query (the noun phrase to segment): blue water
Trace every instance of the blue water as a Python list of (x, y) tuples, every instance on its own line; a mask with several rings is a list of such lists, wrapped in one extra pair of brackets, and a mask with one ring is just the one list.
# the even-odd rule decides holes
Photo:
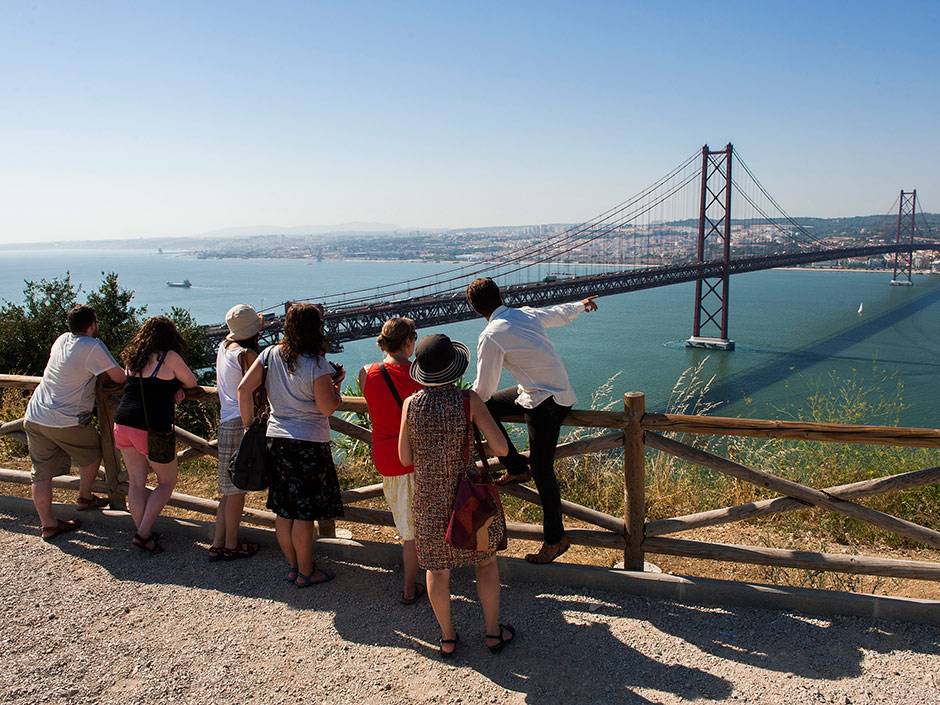
[[(681, 342), (690, 334), (693, 290), (691, 283), (602, 298), (599, 311), (551, 333), (583, 405), (589, 404), (592, 391), (619, 372), (614, 391), (643, 390), (650, 410), (662, 409), (679, 374), (706, 358), (706, 376), (717, 376), (708, 400), (724, 404), (720, 413), (765, 418), (805, 415), (808, 395), (832, 387), (832, 378), (858, 380), (893, 398), (899, 381), (906, 406), (901, 421), (908, 425), (940, 427), (937, 400), (940, 396), (940, 277), (916, 277), (914, 287), (889, 287), (890, 274), (775, 270), (739, 275), (732, 279), (730, 329), (738, 350), (728, 353), (687, 349)], [(200, 260), (192, 257), (128, 251), (0, 251), (0, 299), (21, 301), (24, 280), (60, 276), (67, 270), (86, 290), (97, 286), (103, 271), (118, 271), (122, 285), (137, 292), (136, 303), (146, 304), (150, 313), (164, 312), (172, 306), (187, 307), (200, 322), (219, 323), (232, 303), (246, 302), (262, 309), (288, 299), (325, 294), (438, 272), (453, 266), (445, 264), (269, 260)], [(350, 343), (338, 357), (350, 370), (377, 357), (372, 341)], [(444, 332), (473, 346), (483, 321), (472, 321), (445, 326)], [(191, 279), (192, 289), (167, 288), (165, 281)], [(864, 302), (864, 315), (856, 314), (860, 302)]]

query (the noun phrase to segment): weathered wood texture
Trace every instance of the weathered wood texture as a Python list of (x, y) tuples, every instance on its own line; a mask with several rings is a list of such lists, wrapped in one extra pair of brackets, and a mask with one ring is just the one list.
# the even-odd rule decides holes
[(679, 432), (708, 435), (749, 436), (857, 444), (872, 444), (919, 447), (940, 447), (940, 429), (920, 428), (906, 428), (875, 426), (817, 423), (794, 421), (768, 420), (707, 416), (649, 413), (643, 418), (643, 426), (645, 430), (661, 432)]
[(123, 478), (121, 459), (115, 444), (113, 432), (113, 419), (117, 404), (116, 399), (109, 394), (109, 381), (106, 375), (100, 375), (96, 383), (96, 412), (98, 417), (99, 433), (101, 440), (102, 461), (105, 471), (105, 481), (110, 508), (121, 510), (126, 509), (126, 489), (122, 489)]
[(940, 549), (940, 532), (916, 524), (864, 506), (856, 504), (763, 471), (753, 469), (651, 432), (646, 433), (646, 442), (649, 446), (703, 466), (816, 506), (824, 507), (905, 537), (921, 542)]
[[(626, 529), (623, 520), (591, 508), (562, 499), (561, 506), (562, 513), (588, 523), (613, 532), (620, 535), (625, 535)], [(524, 485), (508, 485), (500, 488), (501, 493), (510, 495), (534, 504), (541, 506), (541, 500), (538, 492)]]
[(940, 581), (940, 563), (913, 561), (855, 555), (848, 555), (702, 542), (689, 540), (657, 537), (649, 537), (644, 542), (644, 548), (648, 553), (673, 555), (703, 559), (815, 570)]
[(641, 423), (645, 410), (645, 394), (638, 392), (631, 392), (624, 395), (624, 413), (627, 419), (623, 428), (624, 511), (624, 519), (627, 535), (624, 557), (624, 569), (642, 571), (644, 567), (643, 543), (646, 511), (645, 506), (645, 457), (644, 434)]
[[(813, 505), (788, 497), (779, 497), (650, 522), (646, 526), (646, 536), (656, 536), (670, 534), (710, 526), (757, 518), (785, 512), (809, 508)], [(891, 476), (824, 488), (822, 492), (843, 499), (858, 499), (940, 482), (940, 467), (932, 467)]]

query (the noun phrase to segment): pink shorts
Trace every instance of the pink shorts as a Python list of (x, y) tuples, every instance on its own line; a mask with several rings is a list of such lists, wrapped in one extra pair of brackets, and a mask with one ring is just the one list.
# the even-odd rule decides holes
[(125, 449), (132, 448), (142, 455), (148, 456), (148, 431), (118, 424), (114, 424), (114, 436), (115, 444), (118, 449)]

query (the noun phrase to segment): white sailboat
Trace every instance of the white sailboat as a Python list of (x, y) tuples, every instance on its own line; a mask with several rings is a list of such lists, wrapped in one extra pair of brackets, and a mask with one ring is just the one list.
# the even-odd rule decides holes
[(863, 302), (859, 305), (857, 313), (859, 316), (863, 315), (864, 307)]

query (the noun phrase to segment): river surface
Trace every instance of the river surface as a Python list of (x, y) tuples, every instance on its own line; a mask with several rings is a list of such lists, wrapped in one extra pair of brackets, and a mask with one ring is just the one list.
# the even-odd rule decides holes
[[(598, 312), (580, 317), (573, 325), (550, 332), (556, 347), (565, 360), (581, 406), (589, 406), (592, 392), (616, 374), (613, 388), (616, 396), (627, 390), (644, 390), (649, 410), (663, 410), (682, 371), (704, 361), (705, 377), (716, 376), (708, 400), (723, 405), (716, 413), (764, 418), (805, 417), (808, 397), (818, 391), (828, 391), (850, 378), (875, 390), (872, 396), (903, 400), (902, 424), (940, 428), (940, 277), (916, 276), (914, 287), (889, 287), (890, 273), (772, 270), (734, 276), (731, 281), (730, 332), (738, 347), (731, 353), (688, 349), (682, 344), (691, 332), (693, 284), (683, 284), (602, 298)], [(145, 304), (152, 315), (176, 306), (188, 308), (200, 323), (218, 323), (232, 304), (246, 301), (260, 309), (289, 299), (309, 297), (431, 274), (454, 266), (428, 263), (251, 259), (202, 260), (187, 256), (129, 251), (0, 250), (0, 300), (22, 301), (23, 281), (62, 276), (67, 270), (86, 290), (97, 287), (103, 271), (118, 271), (123, 286), (136, 292), (135, 303)], [(378, 357), (372, 341), (349, 342), (337, 358), (351, 370)], [(483, 320), (445, 326), (442, 330), (473, 348)], [(191, 289), (168, 288), (165, 281), (191, 280)], [(864, 419), (884, 424), (884, 418)]]

